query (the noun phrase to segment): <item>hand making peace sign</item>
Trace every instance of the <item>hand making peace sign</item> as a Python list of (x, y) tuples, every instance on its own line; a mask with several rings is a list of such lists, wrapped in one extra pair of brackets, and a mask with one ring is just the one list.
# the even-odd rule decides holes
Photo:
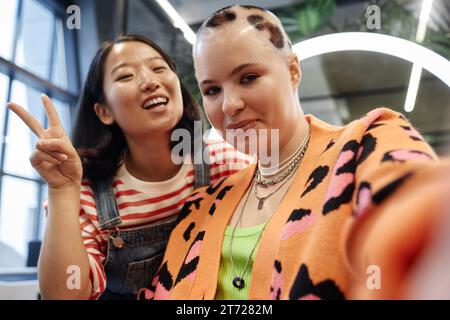
[(39, 139), (36, 145), (36, 149), (30, 157), (31, 164), (48, 184), (49, 188), (59, 189), (71, 185), (81, 183), (82, 173), (82, 167), (80, 159), (61, 123), (56, 110), (49, 97), (43, 94), (41, 98), (44, 105), (49, 123), (49, 127), (45, 130), (36, 119), (27, 111), (22, 107), (14, 103), (7, 103), (8, 108), (18, 115), (27, 126), (36, 134)]

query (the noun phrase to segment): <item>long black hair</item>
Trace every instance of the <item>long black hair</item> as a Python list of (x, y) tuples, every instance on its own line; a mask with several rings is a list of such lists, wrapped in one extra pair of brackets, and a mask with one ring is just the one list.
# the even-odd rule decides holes
[[(106, 101), (103, 85), (105, 62), (115, 44), (134, 41), (145, 43), (157, 51), (178, 76), (178, 73), (175, 62), (154, 42), (143, 36), (129, 34), (131, 35), (120, 36), (116, 41), (103, 43), (97, 52), (90, 66), (84, 86), (79, 106), (78, 113), (72, 135), (73, 139), (73, 144), (80, 156), (83, 167), (83, 177), (93, 181), (113, 178), (122, 163), (123, 156), (128, 147), (123, 133), (120, 127), (115, 123), (111, 125), (106, 125), (101, 122), (94, 110), (95, 103), (105, 103)], [(183, 114), (181, 119), (174, 129), (183, 128), (189, 131), (193, 140), (194, 134), (194, 120), (201, 120), (198, 104), (180, 79), (180, 84), (183, 103)], [(176, 143), (172, 142), (172, 146)]]

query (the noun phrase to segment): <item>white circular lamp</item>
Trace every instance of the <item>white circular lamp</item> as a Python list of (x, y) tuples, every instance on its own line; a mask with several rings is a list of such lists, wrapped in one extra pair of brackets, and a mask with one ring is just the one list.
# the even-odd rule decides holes
[(432, 73), (450, 87), (450, 61), (435, 52), (416, 43), (403, 39), (387, 35), (364, 32), (345, 32), (325, 35), (302, 41), (292, 46), (293, 50), (298, 56), (300, 61), (319, 55), (327, 53), (343, 51), (367, 51), (383, 53), (406, 60), (418, 65)]
[[(300, 61), (323, 54), (344, 51), (366, 51), (382, 53), (400, 58), (413, 63), (415, 67), (424, 68), (434, 75), (450, 87), (450, 61), (429, 49), (418, 44), (404, 39), (382, 34), (363, 32), (344, 32), (325, 35), (313, 38), (299, 42), (293, 45), (293, 50), (298, 56)], [(213, 127), (209, 138), (218, 139), (222, 139)]]

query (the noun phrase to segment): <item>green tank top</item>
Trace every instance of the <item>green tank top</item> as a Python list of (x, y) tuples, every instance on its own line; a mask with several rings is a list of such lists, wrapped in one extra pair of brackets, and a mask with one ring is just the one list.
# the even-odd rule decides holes
[(221, 260), (218, 279), (218, 285), (215, 300), (247, 300), (250, 285), (250, 281), (254, 258), (258, 249), (257, 247), (253, 253), (246, 271), (243, 277), (245, 284), (244, 288), (240, 289), (234, 287), (232, 283), (235, 276), (235, 270), (237, 270), (238, 276), (241, 276), (247, 262), (249, 256), (256, 243), (261, 232), (263, 231), (265, 224), (261, 224), (253, 227), (243, 228), (237, 228), (234, 235), (232, 250), (234, 264), (236, 269), (234, 269), (233, 269), (229, 255), (230, 243), (233, 227), (227, 226), (224, 236), (221, 252)]

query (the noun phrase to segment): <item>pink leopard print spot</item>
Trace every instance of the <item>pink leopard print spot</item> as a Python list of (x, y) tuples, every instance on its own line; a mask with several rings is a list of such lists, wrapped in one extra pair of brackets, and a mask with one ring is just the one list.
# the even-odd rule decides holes
[(325, 203), (329, 201), (331, 198), (340, 196), (347, 186), (353, 182), (354, 175), (351, 173), (342, 173), (336, 176), (337, 170), (353, 159), (354, 153), (352, 150), (348, 150), (341, 153), (338, 159), (334, 168), (331, 182), (325, 198)]
[(351, 150), (346, 150), (348, 151), (344, 151), (340, 154), (338, 159), (335, 165), (333, 175), (336, 175), (337, 170), (347, 163), (353, 158), (354, 154), (355, 153)]
[(307, 295), (302, 297), (297, 300), (322, 300), (321, 298), (313, 294), (309, 294)]
[(361, 155), (364, 149), (363, 146), (360, 146), (358, 150), (357, 157), (357, 159), (360, 159), (361, 157)]
[(366, 127), (368, 127), (385, 112), (383, 108), (377, 108), (367, 113), (367, 114), (362, 120)]
[(186, 199), (188, 200), (186, 200), (187, 202), (191, 201), (191, 202), (203, 197), (204, 195), (205, 197), (205, 193), (201, 192), (197, 194)]
[(295, 235), (303, 232), (309, 228), (314, 222), (316, 218), (316, 214), (311, 214), (309, 215), (304, 217), (300, 220), (296, 221), (289, 221), (285, 226), (282, 233), (281, 240), (286, 240)]
[[(281, 265), (279, 261), (276, 261), (276, 265), (273, 269), (272, 279), (271, 288), (273, 289), (270, 294), (270, 299), (275, 300), (279, 299), (279, 296), (284, 282), (284, 278)], [(278, 267), (279, 271), (277, 269)]]
[(168, 300), (170, 296), (170, 291), (165, 289), (159, 282), (158, 284), (154, 295), (154, 299), (157, 300)]
[(196, 241), (196, 242), (191, 248), (186, 258), (185, 264), (186, 262), (186, 264), (193, 260), (195, 258), (199, 256), (200, 252), (201, 245), (202, 241)]
[[(151, 300), (154, 296), (154, 292), (152, 290), (145, 288), (140, 288), (142, 289), (138, 290), (137, 296), (139, 300)], [(144, 295), (142, 298), (142, 293), (144, 293)]]
[(395, 151), (388, 152), (394, 159), (399, 161), (416, 160), (428, 160), (431, 158), (427, 155), (422, 153), (418, 153), (412, 152), (408, 150), (397, 150)]
[(329, 199), (333, 198), (334, 197), (339, 197), (344, 191), (347, 186), (353, 182), (354, 178), (352, 173), (343, 173), (338, 176), (334, 176), (326, 195), (325, 199), (325, 203), (329, 201)]
[(359, 191), (358, 198), (358, 205), (356, 209), (355, 214), (358, 218), (362, 216), (367, 212), (369, 211), (372, 206), (372, 196), (371, 191), (369, 188), (365, 187)]
[(213, 189), (214, 189), (221, 183), (223, 179), (220, 179), (214, 183), (211, 187)]

